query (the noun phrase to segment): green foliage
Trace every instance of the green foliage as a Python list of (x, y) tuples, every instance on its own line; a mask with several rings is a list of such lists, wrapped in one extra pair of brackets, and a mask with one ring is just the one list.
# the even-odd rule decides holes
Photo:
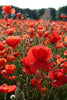
[[(56, 20), (62, 20), (61, 15), (62, 14), (67, 15), (67, 6), (62, 6), (64, 7), (60, 7), (57, 12), (56, 15)], [(66, 21), (67, 19), (67, 18), (65, 19)]]
[(51, 9), (52, 20), (55, 20), (56, 13), (56, 9), (52, 8)]

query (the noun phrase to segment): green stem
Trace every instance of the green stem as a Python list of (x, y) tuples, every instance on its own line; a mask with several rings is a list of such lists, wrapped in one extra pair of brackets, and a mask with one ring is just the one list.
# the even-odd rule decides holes
[(7, 94), (5, 92), (4, 96), (4, 100), (8, 100), (6, 98)]
[(52, 87), (47, 98), (47, 100), (49, 100), (51, 94), (54, 87), (53, 85)]

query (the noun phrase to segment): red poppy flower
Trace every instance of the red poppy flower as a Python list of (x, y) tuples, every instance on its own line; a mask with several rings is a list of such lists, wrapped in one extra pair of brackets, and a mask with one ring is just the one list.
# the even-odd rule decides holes
[(10, 5), (6, 5), (2, 7), (2, 9), (5, 13), (10, 14), (15, 14), (15, 9), (13, 7), (12, 9)]
[(31, 83), (33, 87), (35, 87), (39, 90), (42, 88), (41, 83), (42, 83), (42, 79), (38, 79), (38, 81), (36, 78), (32, 78), (34, 79), (31, 79)]
[(2, 9), (5, 13), (10, 14), (11, 14), (11, 6), (9, 5), (5, 5), (7, 6), (3, 6)]
[(63, 47), (64, 45), (64, 43), (62, 41), (61, 43), (57, 43), (56, 47), (59, 48)]
[(60, 69), (58, 68), (57, 70), (49, 72), (50, 78), (54, 80), (60, 79), (65, 76), (65, 72), (64, 69)]
[(16, 60), (18, 58), (19, 54), (19, 52), (18, 51), (14, 53), (14, 60)]
[(35, 26), (33, 22), (31, 20), (30, 25), (31, 26), (29, 27), (34, 28), (34, 26)]
[(52, 51), (47, 47), (43, 45), (38, 45), (36, 46), (35, 46), (31, 48), (30, 49), (27, 54), (27, 57), (23, 57), (21, 60), (23, 63), (25, 67), (22, 68), (23, 71), (27, 74), (32, 74), (30, 73), (36, 74), (38, 70), (39, 71), (41, 69), (44, 71), (49, 72), (51, 70), (52, 64), (50, 61), (48, 61), (52, 56)]
[(4, 43), (0, 43), (0, 51), (4, 49), (5, 49), (5, 45), (2, 44)]
[(34, 32), (35, 32), (34, 28), (29, 28), (27, 31), (27, 33), (29, 33), (31, 38), (34, 37)]
[(8, 29), (7, 28), (6, 32), (9, 36), (10, 35), (14, 34), (14, 29), (12, 28)]
[(67, 16), (63, 14), (61, 14), (61, 18), (66, 18)]
[(16, 48), (20, 42), (21, 40), (22, 39), (18, 36), (9, 36), (6, 38), (6, 42), (9, 46), (13, 46), (11, 47)]
[(60, 80), (56, 80), (53, 82), (53, 86), (58, 87), (63, 86), (64, 82), (63, 81), (59, 79)]
[(55, 87), (59, 87), (65, 85), (63, 84), (67, 83), (67, 75), (65, 76), (60, 79), (54, 81), (53, 84)]
[(53, 32), (49, 37), (50, 42), (53, 44), (54, 44), (60, 40), (61, 39), (60, 35), (56, 32)]
[(56, 57), (55, 58), (57, 59), (61, 56), (58, 54), (54, 56)]
[(1, 70), (1, 72), (0, 72), (3, 76), (4, 78), (8, 79), (8, 74), (7, 76), (6, 70)]
[(31, 83), (34, 88), (36, 85), (37, 80), (38, 79), (35, 78), (31, 79)]
[(49, 31), (45, 31), (44, 33), (44, 37), (48, 37), (49, 33)]
[(18, 20), (19, 19), (21, 19), (21, 13), (17, 13)]
[(6, 65), (5, 67), (6, 73), (10, 75), (13, 74), (14, 70), (15, 72), (16, 66), (13, 64), (9, 65)]
[(9, 86), (6, 84), (4, 84), (0, 86), (0, 92), (7, 93), (11, 92), (16, 90), (16, 85), (11, 85), (13, 86), (9, 85)]
[(11, 17), (9, 20), (8, 18), (7, 26), (12, 26), (13, 24), (13, 19)]
[(39, 37), (41, 37), (43, 33), (43, 30), (37, 30)]
[(62, 62), (61, 67), (64, 67), (65, 73), (67, 73), (67, 61), (63, 63)]
[(13, 14), (15, 14), (15, 9), (13, 7), (11, 10), (11, 14), (15, 15)]
[(0, 66), (5, 66), (7, 62), (6, 59), (2, 58), (0, 58)]
[(64, 16), (65, 15), (61, 14), (61, 18), (64, 18)]
[(43, 45), (36, 45), (38, 46), (34, 46), (30, 48), (27, 54), (28, 59), (32, 62), (37, 61), (45, 61), (51, 59), (52, 55), (52, 51), (50, 50), (51, 49)]
[(66, 67), (67, 69), (67, 61), (63, 63), (62, 62), (61, 67)]
[(24, 17), (22, 17), (22, 22), (24, 19)]
[(46, 89), (46, 87), (42, 87), (41, 85), (42, 83), (42, 79), (38, 79), (38, 81), (36, 78), (32, 78), (34, 79), (31, 79), (31, 83), (33, 87), (37, 88), (40, 92), (45, 93)]
[(1, 50), (0, 53), (1, 57), (5, 57), (5, 50)]
[(14, 56), (17, 57), (19, 56), (19, 52), (17, 50), (15, 53), (14, 51)]

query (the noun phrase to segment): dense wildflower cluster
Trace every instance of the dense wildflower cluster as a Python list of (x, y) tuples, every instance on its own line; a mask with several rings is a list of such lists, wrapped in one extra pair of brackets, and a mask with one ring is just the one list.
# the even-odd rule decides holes
[[(8, 93), (13, 92), (15, 92), (15, 96), (14, 94), (16, 100), (39, 100), (49, 100), (49, 98), (54, 98), (54, 100), (63, 100), (61, 99), (56, 99), (59, 94), (59, 90), (63, 92), (62, 90), (66, 88), (64, 87), (67, 86), (67, 35), (67, 22), (63, 21), (44, 21), (43, 19), (35, 20), (29, 19), (31, 20), (24, 19), (20, 12), (17, 13), (17, 19), (8, 18), (7, 15), (10, 14), (15, 14), (15, 10), (13, 7), (12, 9), (10, 5), (6, 6), (2, 7), (3, 12), (4, 10), (5, 15), (5, 19), (0, 19), (0, 73), (1, 77), (0, 82), (0, 93), (6, 93), (9, 97)], [(7, 96), (7, 100), (9, 100)], [(3, 94), (2, 95), (3, 98)]]

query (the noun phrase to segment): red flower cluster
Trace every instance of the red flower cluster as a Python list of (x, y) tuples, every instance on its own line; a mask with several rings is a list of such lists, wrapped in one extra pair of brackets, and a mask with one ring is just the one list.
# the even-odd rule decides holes
[(32, 80), (31, 78), (31, 83), (33, 87), (35, 87), (43, 93), (45, 93), (46, 89), (46, 87), (42, 87), (41, 85), (42, 83), (42, 79), (38, 79), (37, 81), (37, 78), (33, 78)]
[[(6, 79), (5, 82), (8, 78), (12, 82), (12, 80), (18, 83), (17, 85), (18, 87), (18, 90), (21, 90), (24, 94), (26, 91), (25, 85), (26, 86), (27, 86), (27, 82), (31, 82), (32, 86), (40, 91), (40, 92), (45, 93), (46, 90), (47, 94), (42, 96), (47, 96), (48, 94), (48, 99), (52, 97), (49, 96), (52, 96), (51, 93), (54, 89), (53, 88), (62, 86), (63, 85), (67, 83), (67, 37), (65, 33), (67, 33), (67, 23), (62, 21), (43, 21), (42, 19), (38, 20), (24, 20), (21, 13), (17, 13), (17, 19), (8, 18), (8, 14), (15, 14), (15, 9), (9, 5), (7, 6), (2, 7), (2, 8), (5, 13), (5, 21), (4, 19), (0, 19), (0, 35), (1, 39), (0, 44), (0, 74)], [(4, 84), (0, 86), (0, 92), (7, 93), (14, 91), (15, 91), (16, 87), (16, 85), (10, 85)], [(24, 66), (23, 68), (22, 66), (22, 71), (26, 73), (27, 75), (24, 76), (25, 79), (22, 79), (21, 81), (21, 77), (19, 77), (18, 70), (16, 70), (16, 64), (17, 66), (21, 66), (20, 58), (23, 64)], [(65, 19), (66, 16), (62, 15), (61, 17)], [(21, 43), (18, 48), (17, 48), (16, 48), (20, 42), (22, 42)], [(22, 60), (21, 58), (21, 54), (23, 56)], [(19, 69), (20, 74), (21, 73), (21, 69)], [(16, 59), (18, 58), (18, 57), (19, 56), (18, 62)], [(38, 44), (44, 44), (42, 45), (36, 45)], [(16, 76), (12, 75), (14, 74), (18, 75)], [(2, 80), (2, 84), (4, 81), (5, 80)], [(21, 87), (22, 85), (22, 89), (19, 89)], [(19, 91), (18, 94), (15, 96), (19, 95)], [(26, 56), (25, 58), (24, 56), (25, 54)], [(26, 80), (26, 76), (27, 76), (27, 80)], [(17, 80), (16, 80), (17, 76), (18, 78)], [(52, 88), (51, 87), (51, 85), (53, 85)], [(23, 51), (23, 52), (20, 51), (24, 50)], [(27, 88), (30, 89), (30, 88), (31, 87)], [(26, 97), (25, 95), (24, 99)], [(32, 46), (35, 45), (37, 46)], [(52, 51), (53, 48), (53, 53)], [(26, 54), (27, 51), (27, 56)], [(16, 72), (18, 73), (13, 73)], [(19, 82), (16, 81), (18, 81), (19, 79)], [(23, 85), (22, 83), (23, 80)], [(11, 63), (12, 61), (12, 65)], [(10, 83), (12, 84), (14, 83)], [(49, 89), (51, 88), (51, 90)], [(18, 52), (17, 50), (18, 49)]]
[(42, 69), (44, 71), (49, 72), (51, 69), (52, 63), (48, 60), (51, 59), (52, 55), (52, 51), (47, 47), (43, 45), (36, 45), (38, 46), (31, 47), (27, 54), (27, 57), (23, 57), (21, 60), (23, 63), (25, 67), (22, 68), (23, 71), (27, 74), (34, 73), (35, 74), (38, 70)]
[(63, 84), (67, 83), (67, 75), (65, 75), (65, 70), (63, 69), (58, 69), (60, 68), (56, 69), (55, 71), (51, 71), (49, 74), (51, 79), (55, 80), (54, 82), (53, 80), (53, 85), (56, 87), (62, 86)]

